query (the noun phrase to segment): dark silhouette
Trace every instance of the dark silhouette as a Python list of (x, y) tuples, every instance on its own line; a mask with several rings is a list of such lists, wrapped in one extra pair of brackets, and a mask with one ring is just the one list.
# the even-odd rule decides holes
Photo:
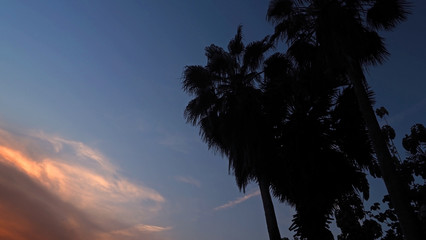
[[(410, 134), (405, 136), (402, 141), (403, 147), (410, 153), (406, 160), (405, 160), (400, 168), (403, 176), (406, 176), (410, 186), (410, 195), (412, 198), (411, 204), (415, 207), (416, 213), (421, 222), (423, 232), (426, 236), (426, 127), (421, 124), (415, 124), (411, 129)], [(423, 179), (423, 185), (416, 183), (414, 176)]]
[(240, 27), (235, 37), (228, 45), (228, 52), (218, 46), (212, 45), (206, 48), (207, 66), (189, 66), (185, 68), (183, 86), (185, 91), (196, 96), (189, 103), (185, 111), (185, 117), (191, 124), (200, 126), (200, 133), (209, 146), (228, 156), (230, 169), (236, 177), (237, 185), (243, 190), (249, 181), (257, 181), (261, 191), (270, 239), (280, 238), (269, 190), (270, 185), (278, 198), (295, 206), (297, 213), (294, 217), (291, 229), (296, 231), (296, 235), (306, 239), (334, 239), (328, 228), (329, 219), (336, 205), (348, 195), (354, 195), (358, 191), (368, 198), (368, 184), (362, 169), (368, 168), (373, 175), (376, 171), (364, 123), (358, 111), (348, 111), (357, 107), (352, 88), (343, 87), (330, 76), (322, 71), (323, 63), (317, 59), (318, 48), (308, 44), (303, 46), (310, 51), (294, 51), (298, 48), (290, 49), (287, 54), (276, 53), (265, 61), (263, 74), (258, 71), (264, 54), (270, 46), (268, 38), (243, 46)]
[(256, 86), (261, 77), (261, 72), (257, 71), (262, 62), (264, 53), (269, 49), (268, 38), (257, 42), (253, 42), (244, 47), (242, 40), (241, 25), (234, 38), (229, 43), (227, 51), (213, 44), (206, 48), (207, 66), (186, 66), (184, 73), (183, 88), (188, 93), (194, 95), (194, 99), (189, 102), (185, 110), (185, 116), (188, 122), (199, 126), (203, 140), (212, 148), (224, 154), (229, 160), (229, 169), (234, 174), (238, 187), (243, 190), (249, 182), (253, 180), (258, 182), (260, 188), (270, 240), (277, 240), (281, 239), (269, 190), (269, 184), (261, 178), (260, 170), (268, 157), (266, 153), (270, 152), (272, 138), (267, 135), (268, 131), (262, 111), (262, 93)]
[[(367, 240), (375, 240), (380, 238), (383, 234), (382, 228), (378, 221), (377, 221), (371, 216), (372, 212), (364, 210), (364, 206), (362, 200), (356, 195), (349, 195), (342, 199), (339, 203), (339, 207), (335, 210), (336, 224), (340, 228), (341, 232), (338, 236), (338, 240), (356, 240), (360, 239)], [(387, 239), (382, 237), (382, 240), (391, 240), (392, 238)]]
[(271, 39), (285, 38), (293, 51), (306, 52), (305, 46), (316, 46), (319, 61), (323, 62), (323, 72), (333, 74), (334, 78), (343, 83), (348, 83), (353, 87), (359, 108), (365, 121), (372, 144), (379, 163), (381, 173), (398, 217), (405, 237), (409, 240), (420, 240), (425, 238), (421, 230), (420, 225), (410, 205), (407, 196), (406, 186), (397, 173), (395, 163), (392, 158), (373, 111), (371, 101), (368, 92), (368, 86), (362, 69), (367, 65), (381, 63), (388, 54), (384, 45), (383, 40), (376, 31), (381, 30), (392, 30), (399, 22), (404, 21), (408, 13), (406, 0), (348, 0), (344, 1), (332, 0), (304, 0), (300, 1), (284, 0), (272, 0), (268, 10), (268, 17), (275, 25), (275, 33)]
[[(393, 205), (390, 200), (389, 195), (385, 195), (382, 201), (386, 207), (381, 209), (382, 204), (377, 202), (372, 205), (369, 210), (364, 210), (363, 202), (356, 196), (351, 196), (341, 203), (336, 211), (336, 220), (337, 226), (341, 229), (341, 233), (338, 237), (339, 240), (363, 239), (402, 240), (404, 239)], [(409, 155), (402, 162), (393, 142), (396, 136), (395, 132), (391, 126), (385, 121), (386, 125), (382, 126), (382, 131), (392, 152), (393, 157), (397, 163), (397, 171), (404, 181), (408, 183), (408, 196), (417, 216), (422, 223), (423, 232), (426, 233), (426, 216), (425, 212), (426, 206), (426, 182), (420, 183), (420, 179), (426, 180), (426, 156), (425, 152), (426, 142), (426, 128), (420, 124), (415, 124), (411, 129), (411, 133), (403, 138), (402, 142)], [(375, 111), (379, 117), (384, 119), (388, 113), (386, 109), (382, 107)], [(382, 231), (382, 226), (386, 226), (386, 231)]]
[(293, 205), (297, 211), (290, 229), (296, 231), (296, 237), (303, 239), (334, 239), (328, 228), (329, 221), (334, 210), (348, 195), (357, 195), (358, 191), (368, 198), (368, 184), (362, 169), (369, 169), (375, 175), (377, 171), (363, 121), (358, 111), (352, 88), (342, 87), (327, 74), (323, 72), (322, 62), (317, 60), (317, 47), (306, 44), (303, 51), (293, 51), (297, 48), (290, 49), (286, 54), (275, 54), (265, 61), (265, 79), (263, 86), (265, 101), (264, 111), (274, 132), (274, 161), (268, 164), (268, 174), (265, 178), (270, 181), (275, 194), (281, 201), (285, 201)]

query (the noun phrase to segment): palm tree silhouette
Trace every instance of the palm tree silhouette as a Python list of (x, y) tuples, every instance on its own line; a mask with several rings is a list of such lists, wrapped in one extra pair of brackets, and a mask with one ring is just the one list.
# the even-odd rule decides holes
[(381, 173), (400, 222), (405, 237), (410, 240), (417, 240), (424, 239), (420, 226), (406, 196), (406, 188), (399, 179), (385, 139), (383, 138), (379, 125), (372, 109), (371, 99), (368, 94), (368, 88), (363, 71), (364, 67), (370, 64), (382, 63), (388, 54), (382, 39), (376, 31), (381, 30), (391, 30), (401, 21), (405, 20), (408, 13), (406, 1), (400, 0), (271, 0), (267, 16), (275, 25), (275, 32), (272, 39), (285, 38), (293, 51), (305, 51), (299, 47), (309, 44), (318, 47), (319, 61), (323, 61), (323, 72), (330, 73), (342, 83), (347, 82), (353, 87), (360, 111), (366, 124), (369, 136), (380, 166)]
[(229, 169), (235, 176), (236, 182), (239, 188), (244, 191), (247, 184), (253, 180), (258, 182), (261, 194), (269, 236), (270, 240), (281, 240), (270, 192), (269, 183), (263, 180), (261, 173), (268, 161), (268, 157), (266, 153), (270, 152), (272, 138), (268, 134), (272, 131), (268, 130), (262, 111), (262, 93), (258, 86), (262, 73), (257, 71), (262, 62), (264, 54), (270, 46), (267, 38), (257, 42), (253, 42), (244, 47), (242, 40), (242, 27), (239, 26), (236, 36), (229, 42), (228, 51), (214, 45), (206, 46), (207, 66), (186, 66), (183, 75), (183, 90), (195, 96), (188, 104), (185, 110), (185, 116), (188, 122), (200, 126), (200, 134), (209, 147), (219, 151), (229, 159)]
[(260, 187), (270, 239), (280, 239), (280, 236), (269, 191), (270, 184), (276, 196), (294, 206), (297, 211), (291, 229), (296, 231), (300, 237), (310, 239), (333, 239), (332, 235), (328, 228), (328, 221), (337, 202), (347, 194), (354, 194), (354, 188), (368, 197), (368, 184), (361, 168), (374, 168), (370, 149), (364, 128), (364, 124), (357, 111), (346, 113), (345, 109), (352, 108), (353, 102), (352, 89), (347, 88), (340, 93), (335, 89), (341, 86), (334, 81), (317, 81), (330, 77), (321, 72), (322, 63), (315, 58), (316, 46), (304, 45), (312, 52), (289, 50), (287, 54), (274, 54), (265, 61), (263, 79), (262, 72), (257, 71), (262, 62), (263, 55), (270, 46), (268, 38), (243, 46), (240, 26), (237, 33), (228, 46), (228, 52), (214, 44), (206, 48), (207, 66), (189, 66), (185, 68), (183, 86), (185, 91), (196, 96), (188, 103), (185, 113), (188, 122), (200, 126), (200, 133), (207, 144), (228, 157), (229, 166), (236, 178), (237, 184), (241, 190), (252, 180), (257, 181)]
[(294, 217), (293, 224), (290, 229), (295, 230), (297, 235), (303, 239), (334, 239), (328, 227), (330, 217), (337, 204), (349, 194), (355, 194), (355, 190), (363, 193), (364, 197), (368, 199), (368, 184), (362, 169), (369, 168), (374, 173), (375, 163), (372, 159), (372, 153), (365, 130), (365, 126), (357, 111), (346, 113), (346, 109), (357, 107), (353, 97), (353, 89), (347, 87), (338, 91), (339, 84), (334, 81), (327, 81), (328, 75), (322, 72), (322, 62), (318, 61), (315, 54), (317, 47), (307, 44), (303, 49), (309, 49), (302, 52), (291, 49), (285, 54), (276, 53), (265, 61), (265, 79), (263, 83), (263, 89), (265, 98), (264, 111), (274, 129), (275, 149), (275, 161), (269, 163), (268, 175), (264, 177), (271, 183), (274, 193), (280, 200), (288, 202), (296, 208), (297, 213)]

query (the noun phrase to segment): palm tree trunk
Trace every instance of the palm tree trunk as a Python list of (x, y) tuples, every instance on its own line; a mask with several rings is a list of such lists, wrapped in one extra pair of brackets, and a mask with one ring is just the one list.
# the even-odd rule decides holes
[(390, 153), (385, 139), (382, 134), (380, 127), (371, 105), (364, 83), (365, 79), (361, 69), (353, 69), (352, 67), (350, 74), (350, 80), (353, 85), (358, 102), (360, 110), (362, 114), (368, 130), (369, 136), (376, 154), (383, 179), (395, 210), (403, 235), (406, 240), (422, 240), (426, 239), (422, 231), (420, 223), (416, 217), (406, 193), (408, 186), (404, 186), (396, 170), (396, 167)]
[(274, 208), (269, 189), (269, 184), (263, 180), (259, 179), (259, 186), (263, 205), (266, 221), (269, 237), (270, 240), (281, 240), (281, 238), (278, 226)]

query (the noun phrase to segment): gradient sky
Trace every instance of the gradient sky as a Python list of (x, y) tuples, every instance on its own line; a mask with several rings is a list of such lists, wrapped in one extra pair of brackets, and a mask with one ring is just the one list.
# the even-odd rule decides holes
[[(167, 240), (268, 239), (259, 192), (255, 185), (249, 185), (245, 195), (239, 192), (232, 177), (227, 173), (227, 160), (213, 154), (199, 138), (197, 129), (185, 123), (183, 111), (190, 98), (181, 90), (181, 77), (185, 65), (205, 65), (204, 48), (212, 43), (225, 47), (234, 35), (239, 24), (243, 24), (243, 34), (247, 42), (260, 39), (274, 30), (265, 17), (268, 4), (266, 0), (197, 0), (81, 1), (2, 1), (0, 12), (0, 171), (0, 238), (8, 240), (27, 239), (68, 239)], [(426, 124), (426, 27), (426, 3), (416, 0), (408, 21), (400, 25), (395, 31), (385, 34), (387, 44), (392, 55), (384, 65), (370, 69), (367, 77), (376, 94), (377, 106), (385, 106), (390, 112), (389, 122), (395, 127), (400, 138), (409, 131), (410, 126), (418, 122)], [(278, 202), (276, 208), (282, 235), (289, 236), (288, 229), (294, 211)], [(381, 183), (372, 182), (373, 197), (380, 198), (383, 191)]]

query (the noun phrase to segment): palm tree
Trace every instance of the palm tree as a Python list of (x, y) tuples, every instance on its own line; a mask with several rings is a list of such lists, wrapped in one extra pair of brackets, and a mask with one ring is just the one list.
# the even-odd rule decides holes
[(370, 148), (366, 134), (363, 130), (364, 124), (356, 111), (346, 114), (345, 109), (353, 107), (352, 88), (347, 88), (339, 92), (335, 81), (326, 81), (327, 74), (321, 73), (322, 66), (320, 62), (312, 58), (317, 48), (311, 45), (304, 45), (309, 51), (295, 52), (291, 49), (285, 54), (273, 54), (265, 63), (265, 78), (263, 84), (263, 88), (265, 99), (264, 110), (274, 130), (275, 143), (275, 161), (270, 164), (269, 175), (265, 177), (271, 182), (274, 193), (280, 200), (288, 202), (296, 208), (297, 213), (294, 217), (291, 229), (296, 231), (296, 235), (304, 239), (334, 239), (328, 228), (329, 219), (336, 205), (348, 194), (355, 194), (354, 190), (361, 192), (368, 198), (368, 183), (362, 171), (363, 168), (374, 168)]
[(378, 160), (382, 176), (399, 219), (405, 237), (410, 240), (417, 240), (424, 239), (418, 222), (406, 197), (406, 188), (398, 178), (394, 163), (373, 111), (371, 101), (368, 94), (368, 89), (363, 70), (366, 65), (381, 63), (388, 54), (382, 39), (376, 31), (381, 30), (389, 30), (393, 28), (401, 21), (405, 20), (408, 13), (406, 1), (401, 0), (271, 0), (267, 16), (275, 25), (275, 33), (273, 39), (281, 37), (286, 39), (291, 48), (297, 49), (307, 43), (318, 47), (318, 55), (324, 64), (324, 72), (334, 74), (334, 78), (342, 82), (347, 82), (353, 87), (359, 107), (367, 127), (371, 142)]
[(257, 181), (260, 189), (267, 225), (270, 240), (277, 240), (281, 239), (269, 190), (269, 183), (263, 180), (261, 173), (264, 167), (268, 162), (272, 139), (264, 117), (262, 113), (262, 91), (257, 87), (262, 73), (257, 71), (262, 62), (264, 54), (269, 49), (268, 38), (244, 46), (242, 39), (242, 27), (239, 26), (236, 36), (229, 42), (228, 51), (212, 44), (206, 48), (207, 66), (186, 66), (183, 76), (183, 89), (188, 93), (194, 95), (194, 99), (189, 102), (185, 110), (185, 116), (188, 122), (200, 126), (200, 134), (209, 147), (219, 151), (229, 159), (229, 169), (235, 176), (236, 182), (239, 188), (244, 191), (247, 184), (251, 181)]

